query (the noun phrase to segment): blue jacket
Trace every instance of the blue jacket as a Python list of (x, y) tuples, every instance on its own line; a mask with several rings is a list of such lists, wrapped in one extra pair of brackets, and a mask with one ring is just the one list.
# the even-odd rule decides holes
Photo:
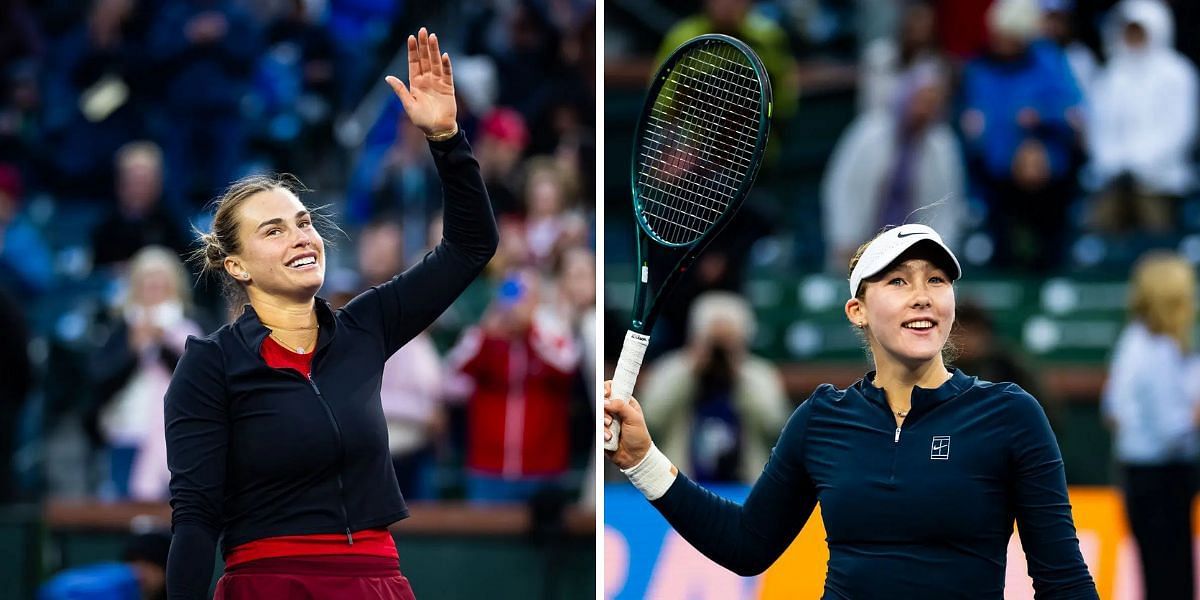
[[(262, 47), (261, 33), (251, 16), (229, 0), (188, 0), (167, 3), (158, 15), (148, 40), (147, 51), (154, 57), (165, 80), (165, 100), (170, 110), (188, 112), (192, 118), (213, 114), (237, 116), (244, 95), (249, 89), (253, 67)], [(225, 17), (228, 29), (221, 38), (209, 43), (195, 44), (188, 40), (185, 31), (191, 19), (205, 12), (217, 12)]]
[[(1046, 146), (1052, 177), (1063, 177), (1069, 169), (1072, 144), (1076, 144), (1074, 131), (1067, 119), (1068, 112), (1081, 106), (1081, 94), (1063, 52), (1052, 43), (1039, 41), (1032, 44), (1024, 55), (1010, 61), (1001, 61), (986, 55), (969, 62), (963, 75), (962, 96), (963, 108), (979, 110), (984, 116), (984, 129), (978, 139), (966, 139), (966, 150), (971, 157), (981, 163), (988, 176), (1003, 180), (1010, 178), (1012, 162), (1018, 147), (1028, 138), (1036, 138)], [(1017, 124), (1017, 115), (1023, 108), (1033, 108), (1039, 115), (1039, 125), (1030, 131)]]
[(84, 598), (91, 600), (139, 600), (142, 596), (139, 581), (133, 567), (129, 564), (117, 563), (102, 563), (69, 569), (55, 575), (52, 579), (39, 588), (37, 600), (74, 600)]
[(167, 587), (170, 598), (206, 599), (212, 575), (216, 541), (221, 536), (223, 551), (253, 540), (274, 536), (350, 532), (390, 525), (408, 515), (389, 455), (387, 430), (379, 397), (384, 361), (439, 316), (480, 273), (495, 251), (498, 237), (487, 193), (465, 137), (461, 133), (448, 141), (430, 143), (445, 195), (444, 240), (422, 262), (384, 284), (370, 288), (336, 311), (318, 297), (315, 308), (320, 328), (309, 379), (296, 371), (272, 368), (261, 357), (260, 348), (269, 332), (248, 304), (240, 318), (203, 339), (190, 337), (164, 399), (172, 514), (173, 539), (167, 569)]
[(758, 574), (774, 562), (794, 539), (820, 501), (830, 554), (824, 599), (943, 598), (1002, 599), (1008, 543), (1016, 520), (1038, 598), (1098, 599), (1094, 584), (1081, 555), (1072, 519), (1061, 454), (1043, 411), (1034, 399), (1014, 384), (984, 382), (955, 370), (951, 379), (937, 389), (913, 389), (911, 413), (898, 429), (882, 390), (870, 384), (873, 373), (844, 391), (824, 384), (793, 413), (744, 506), (722, 499), (680, 475), (655, 505), (683, 537), (714, 561), (742, 575)]

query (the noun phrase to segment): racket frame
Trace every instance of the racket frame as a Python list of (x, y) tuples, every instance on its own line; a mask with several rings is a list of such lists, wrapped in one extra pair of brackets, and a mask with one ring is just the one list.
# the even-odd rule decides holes
[[(761, 60), (749, 46), (733, 37), (720, 34), (707, 34), (690, 39), (674, 49), (657, 71), (643, 103), (643, 108), (634, 132), (630, 182), (634, 216), (638, 225), (637, 268), (631, 323), (625, 339), (613, 378), (612, 397), (615, 401), (625, 401), (630, 397), (649, 341), (649, 336), (664, 301), (690, 266), (728, 224), (740, 208), (757, 178), (769, 136), (773, 102), (773, 93), (769, 77)], [(708, 229), (695, 240), (681, 243), (668, 242), (651, 229), (643, 214), (643, 204), (638, 189), (638, 156), (647, 118), (672, 70), (690, 47), (716, 41), (732, 45), (746, 56), (758, 80), (762, 83), (759, 99), (759, 130), (751, 157), (751, 169), (739, 184), (728, 205)], [(608, 429), (613, 435), (603, 446), (606, 451), (617, 451), (621, 425), (615, 417)], [(650, 255), (654, 247), (666, 248), (660, 260), (650, 261)], [(651, 275), (662, 280), (651, 293)], [(669, 251), (682, 254), (672, 263)], [(663, 264), (671, 264), (671, 269), (662, 275)]]
[[(660, 66), (646, 95), (633, 138), (633, 159), (630, 165), (632, 205), (639, 232), (635, 291), (630, 330), (649, 336), (660, 309), (660, 302), (668, 296), (682, 275), (735, 216), (756, 180), (769, 137), (773, 98), (773, 92), (767, 72), (760, 59), (750, 47), (738, 39), (722, 34), (705, 34), (688, 40), (672, 51), (667, 60)], [(647, 121), (646, 115), (652, 110), (658, 95), (673, 69), (689, 48), (712, 41), (719, 41), (735, 47), (747, 57), (759, 80), (763, 84), (760, 92), (759, 131), (752, 157), (752, 168), (748, 176), (743, 178), (732, 197), (729, 205), (718, 217), (712, 226), (694, 241), (682, 243), (670, 243), (654, 232), (644, 217), (642, 199), (638, 189), (638, 152)], [(649, 258), (651, 243), (671, 249), (685, 249), (651, 297), (650, 292), (650, 277), (653, 270)]]

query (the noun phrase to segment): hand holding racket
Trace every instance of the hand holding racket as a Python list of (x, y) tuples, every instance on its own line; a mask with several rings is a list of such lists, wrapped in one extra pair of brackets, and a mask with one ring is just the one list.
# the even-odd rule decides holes
[[(656, 316), (679, 278), (735, 214), (753, 185), (767, 143), (773, 97), (767, 73), (759, 59), (746, 44), (729, 36), (712, 34), (693, 38), (676, 49), (656, 72), (635, 131), (631, 178), (633, 206), (638, 226), (638, 268), (631, 325), (626, 335), (612, 381), (611, 398), (614, 403), (626, 402), (632, 394)], [(603, 447), (610, 452), (619, 448), (620, 420), (613, 417), (609, 426), (610, 436)]]
[[(648, 432), (641, 407), (635, 398), (624, 399), (620, 404), (610, 403), (612, 382), (607, 380), (604, 384), (605, 409), (604, 414), (605, 426), (609, 428), (612, 422), (619, 420), (621, 436), (619, 447), (607, 454), (613, 464), (622, 469), (628, 469), (639, 463), (646, 455), (653, 443)], [(610, 429), (604, 432), (606, 439), (610, 434)]]

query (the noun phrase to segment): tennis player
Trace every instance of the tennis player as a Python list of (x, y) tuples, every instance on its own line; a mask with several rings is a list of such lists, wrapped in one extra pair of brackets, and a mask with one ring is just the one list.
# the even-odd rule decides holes
[(1059, 447), (1037, 400), (1012, 383), (988, 383), (945, 365), (943, 353), (955, 316), (954, 282), (962, 274), (958, 261), (932, 228), (914, 223), (887, 230), (859, 248), (850, 265), (850, 286), (844, 314), (864, 334), (876, 368), (846, 390), (823, 384), (793, 413), (743, 506), (721, 498), (690, 481), (652, 444), (639, 404), (605, 400), (606, 426), (614, 415), (623, 421), (618, 449), (608, 454), (684, 538), (714, 561), (743, 576), (761, 573), (785, 551), (820, 502), (830, 552), (824, 599), (921, 598), (1003, 599), (1007, 549), (1015, 518), (1038, 599), (1099, 598), (1079, 549)]
[(445, 195), (443, 240), (420, 264), (364, 292), (338, 311), (316, 295), (324, 280), (326, 248), (310, 213), (281, 177), (253, 177), (235, 182), (219, 201), (211, 233), (202, 235), (206, 267), (246, 294), (249, 302), (238, 319), (205, 338), (190, 338), (165, 396), (173, 533), (167, 572), (169, 598), (207, 599), (217, 541), (220, 537), (226, 570), (217, 585), (217, 599), (310, 598), (414, 599), (387, 527), (409, 515), (389, 457), (387, 433), (379, 396), (383, 365), (389, 356), (430, 324), (477, 277), (496, 249), (498, 234), (477, 162), (456, 123), (456, 106), (449, 56), (440, 52), (437, 38), (423, 29), (408, 39), (409, 85), (388, 77), (409, 118), (428, 138)]

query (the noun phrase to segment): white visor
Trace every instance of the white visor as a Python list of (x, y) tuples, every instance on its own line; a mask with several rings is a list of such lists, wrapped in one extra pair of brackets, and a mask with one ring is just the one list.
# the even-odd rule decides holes
[(886, 231), (873, 240), (864, 251), (852, 272), (849, 281), (850, 297), (856, 297), (862, 281), (880, 273), (890, 265), (905, 252), (918, 243), (926, 241), (934, 243), (948, 258), (950, 270), (947, 274), (953, 282), (961, 277), (961, 267), (952, 251), (947, 247), (938, 233), (928, 226), (919, 224), (907, 224)]

